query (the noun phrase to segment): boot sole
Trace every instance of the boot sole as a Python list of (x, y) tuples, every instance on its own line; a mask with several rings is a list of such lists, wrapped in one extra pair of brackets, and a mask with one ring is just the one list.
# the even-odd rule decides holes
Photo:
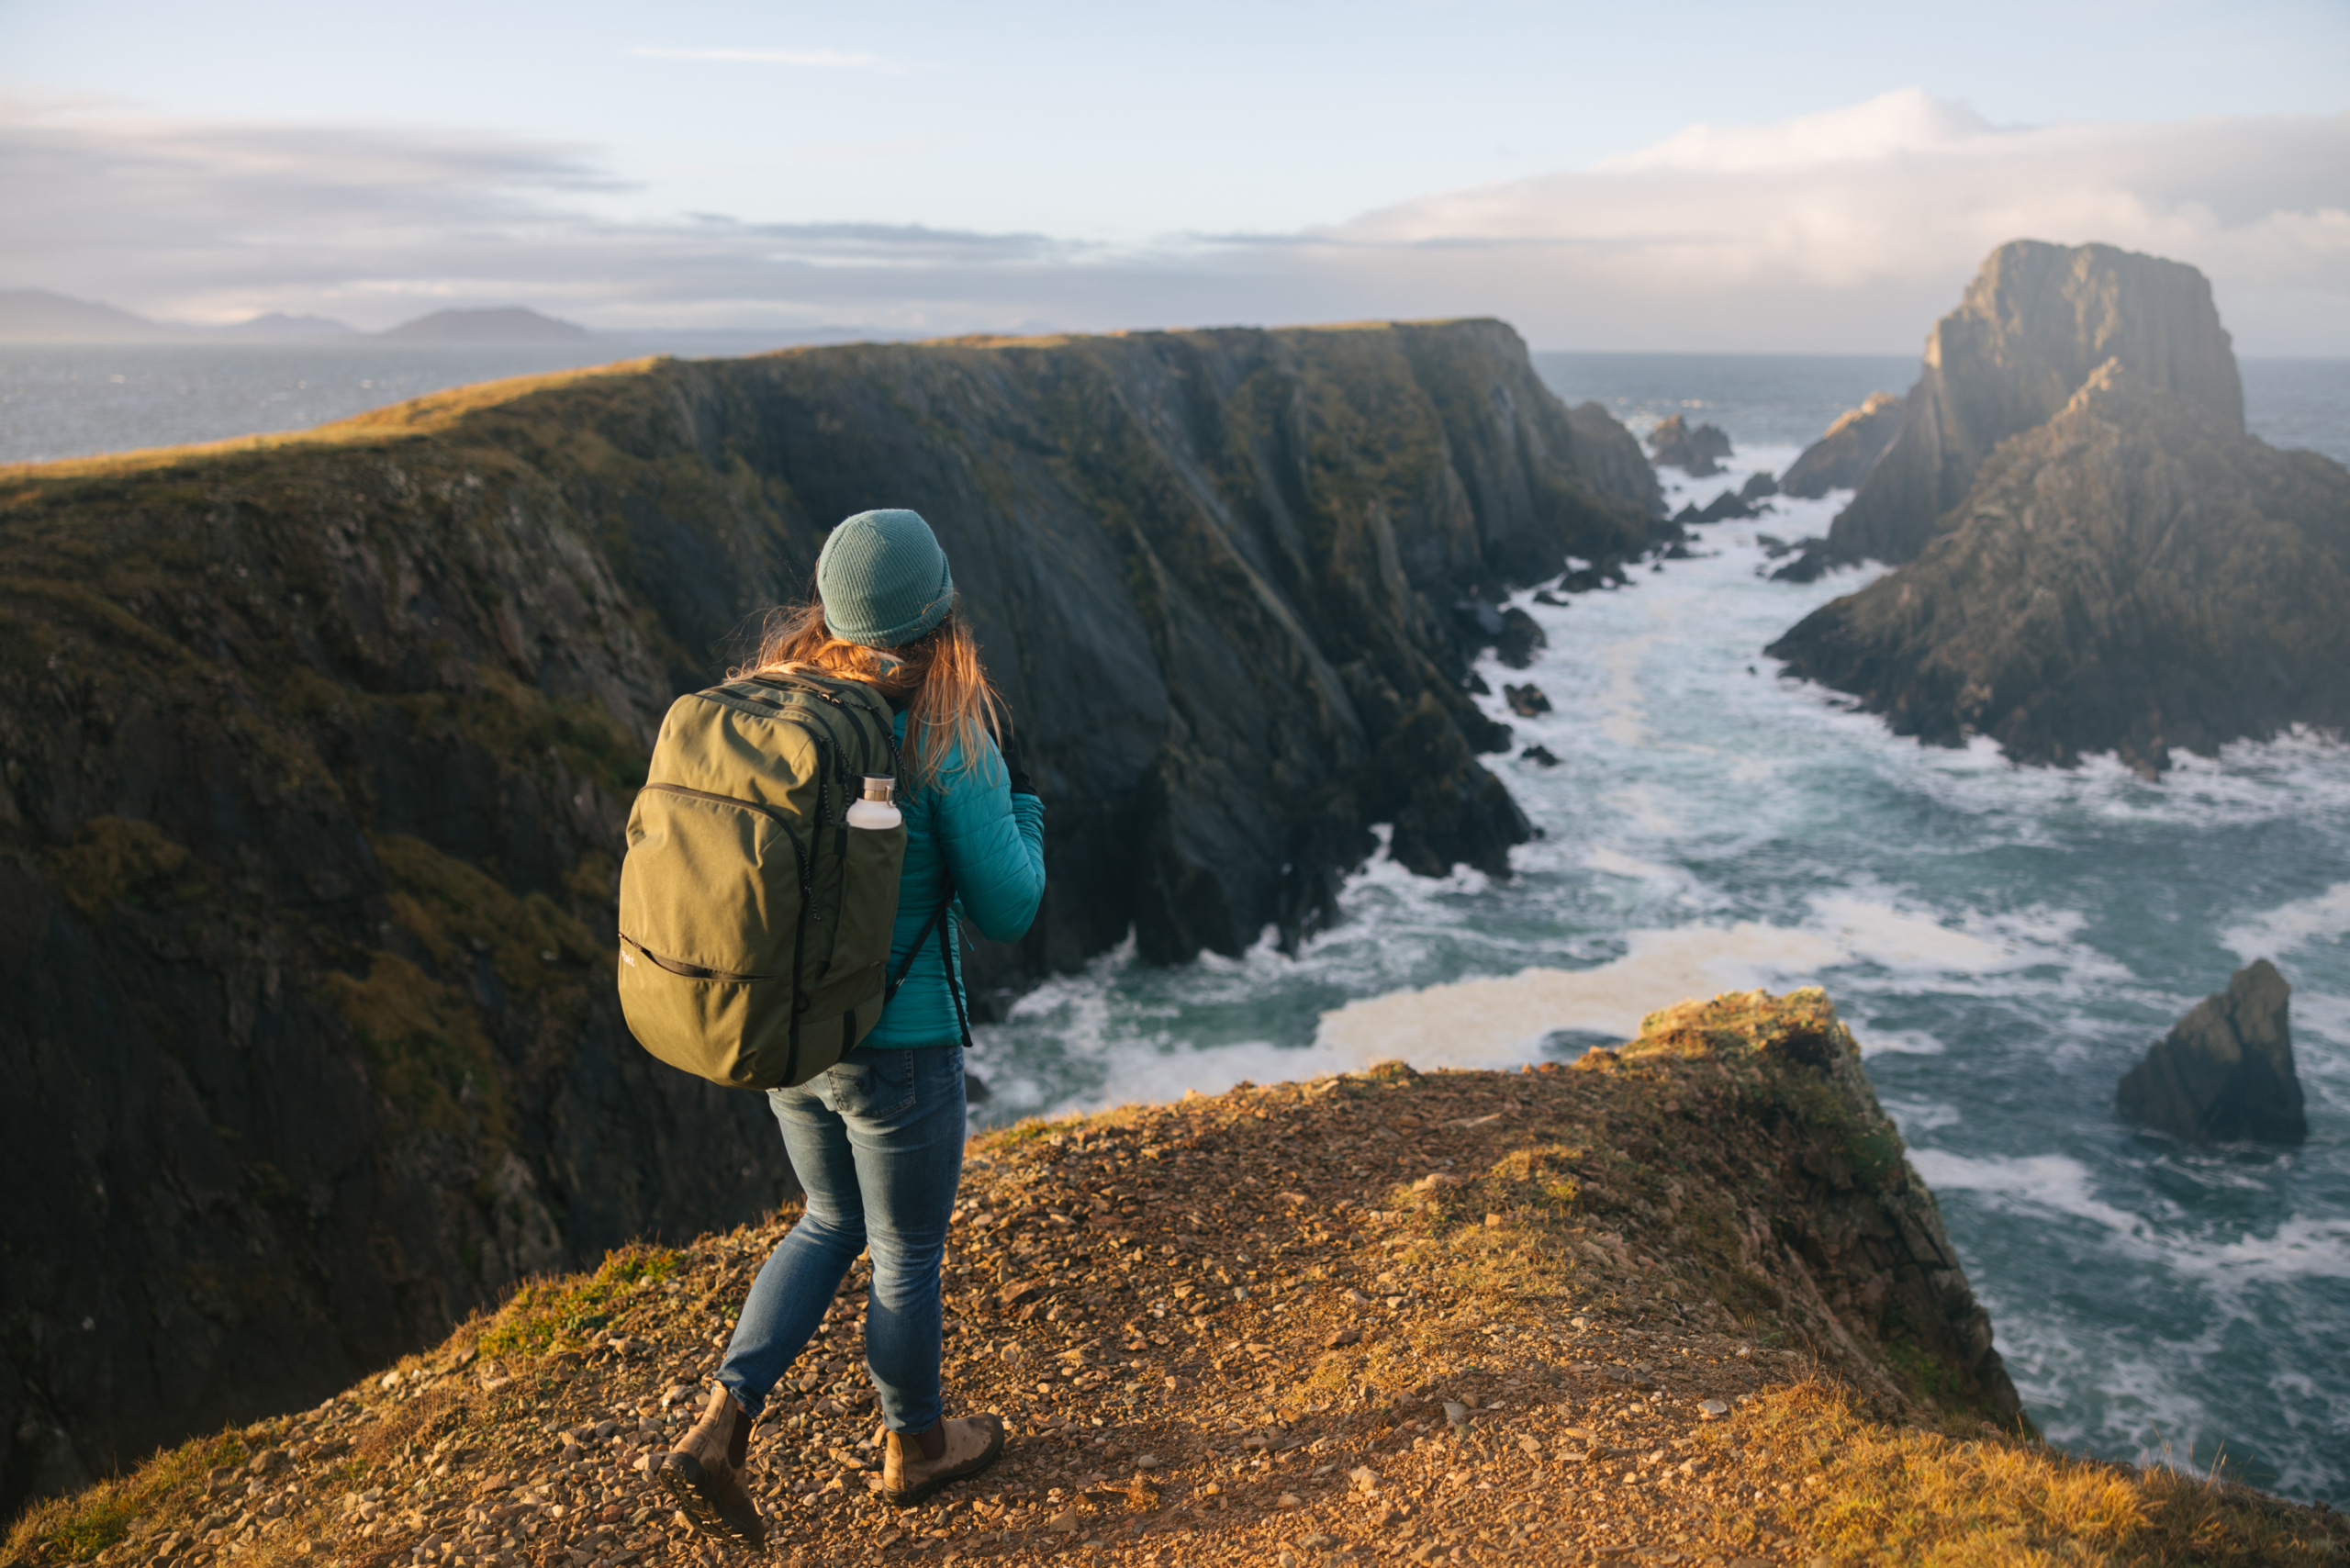
[(672, 1454), (655, 1474), (664, 1489), (687, 1515), (696, 1529), (705, 1534), (723, 1532), (757, 1547), (764, 1547), (764, 1524), (755, 1519), (749, 1526), (729, 1516), (722, 1503), (711, 1493), (711, 1484), (701, 1465), (689, 1455)]
[(885, 1503), (894, 1507), (904, 1508), (918, 1506), (947, 1485), (980, 1473), (992, 1465), (1001, 1456), (1004, 1441), (1003, 1430), (999, 1427), (993, 1434), (989, 1447), (981, 1455), (960, 1468), (932, 1476), (916, 1487), (899, 1492), (882, 1491), (878, 1494)]

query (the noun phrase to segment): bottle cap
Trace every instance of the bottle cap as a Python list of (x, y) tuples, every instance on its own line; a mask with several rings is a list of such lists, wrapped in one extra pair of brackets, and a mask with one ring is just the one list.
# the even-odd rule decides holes
[(863, 799), (869, 801), (888, 802), (892, 800), (896, 782), (894, 776), (863, 776)]

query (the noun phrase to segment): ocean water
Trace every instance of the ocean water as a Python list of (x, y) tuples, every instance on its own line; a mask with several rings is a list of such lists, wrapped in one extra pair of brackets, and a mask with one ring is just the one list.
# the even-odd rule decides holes
[[(582, 342), (480, 344), (412, 342), (0, 344), (0, 463), (39, 461), (304, 429), (453, 386), (665, 352), (685, 357), (757, 353), (810, 337), (706, 332), (600, 337)], [(1873, 390), (1906, 392), (1918, 375), (1916, 356), (1740, 355), (1536, 353), (1535, 366), (1553, 388), (1572, 402), (1595, 398), (1639, 432), (1675, 411), (1721, 425), (1747, 442), (1802, 445)], [(2249, 360), (2243, 362), (2250, 428), (2276, 444), (2310, 447), (2350, 463), (2350, 361)]]
[[(1572, 403), (1595, 398), (1639, 433), (1677, 412), (1694, 424), (1712, 421), (1742, 442), (1801, 446), (1815, 439), (1838, 414), (1859, 404), (1873, 390), (1907, 394), (1919, 372), (1918, 356), (1537, 353), (1531, 358), (1551, 389)], [(2241, 359), (2248, 430), (2274, 445), (2312, 449), (2350, 465), (2350, 359)]]
[(748, 336), (737, 342), (705, 333), (673, 339), (596, 339), (572, 342), (481, 344), (414, 342), (0, 344), (0, 463), (33, 462), (305, 429), (450, 387), (663, 353), (683, 355), (754, 353), (776, 344)]
[[(1728, 989), (1823, 984), (1863, 1042), (1873, 1078), (1934, 1191), (2029, 1409), (2054, 1441), (2101, 1457), (2213, 1466), (2299, 1497), (2350, 1498), (2350, 749), (2304, 734), (2187, 761), (2158, 785), (2101, 759), (2071, 772), (2012, 768), (1992, 748), (1924, 749), (1830, 693), (1780, 678), (1760, 648), (1811, 609), (1862, 585), (1872, 568), (1803, 586), (1768, 582), (1765, 540), (1823, 532), (1841, 495), (1703, 530), (1696, 558), (1558, 609), (1519, 599), (1550, 640), (1529, 672), (1484, 666), (1486, 682), (1536, 680), (1555, 710), (1530, 722), (1488, 707), (1561, 765), (1492, 758), (1544, 837), (1517, 850), (1506, 882), (1465, 870), (1431, 881), (1374, 858), (1343, 890), (1344, 922), (1286, 958), (1272, 947), (1154, 970), (1121, 950), (1033, 992), (979, 1036), (978, 1067), (996, 1089), (990, 1120), (1327, 1072), (1396, 1055), (1426, 1066), (1510, 1067), (1630, 1035), (1650, 1009)], [(2286, 972), (2313, 1137), (2300, 1150), (2191, 1150), (2123, 1126), (2112, 1110), (2116, 1081), (2180, 1014), (2255, 956)], [(1807, 363), (1775, 406), (1766, 368), (1740, 360), (1718, 377), (1703, 356), (1585, 356), (1542, 366), (1564, 393), (1600, 395), (1633, 420), (1673, 408), (1705, 412), (1739, 442), (1729, 473), (1694, 486), (1668, 470), (1674, 506), (1792, 462), (1799, 438), (1886, 378), (1878, 362)]]

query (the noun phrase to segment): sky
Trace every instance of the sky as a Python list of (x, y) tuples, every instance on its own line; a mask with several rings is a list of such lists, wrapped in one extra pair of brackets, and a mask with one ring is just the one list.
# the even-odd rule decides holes
[(0, 2), (0, 287), (45, 287), (174, 319), (229, 321), (266, 310), (312, 311), (376, 329), (440, 307), (523, 304), (601, 329), (1044, 330), (1490, 313), (1515, 321), (1538, 349), (1911, 352), (1989, 248), (2010, 237), (2121, 243), (2203, 266), (2244, 353), (2350, 354), (2350, 4), (2343, 0), (1986, 0), (1964, 6), (1682, 4), (1664, 8), (1479, 0), (1152, 5), (496, 4), (419, 0), (401, 6)]

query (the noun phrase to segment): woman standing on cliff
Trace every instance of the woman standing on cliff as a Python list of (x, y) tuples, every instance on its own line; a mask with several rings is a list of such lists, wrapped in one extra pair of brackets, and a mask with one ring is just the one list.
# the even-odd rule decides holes
[(990, 940), (1013, 941), (1025, 933), (1043, 896), (1042, 803), (1024, 773), (1006, 766), (996, 737), (1002, 711), (968, 628), (957, 614), (948, 561), (925, 521), (911, 510), (861, 512), (833, 531), (817, 563), (818, 602), (787, 614), (771, 629), (749, 674), (800, 667), (870, 683), (891, 704), (911, 780), (901, 805), (908, 834), (889, 971), (908, 976), (862, 1043), (805, 1085), (768, 1092), (792, 1167), (806, 1192), (806, 1210), (761, 1269), (744, 1306), (705, 1414), (659, 1465), (658, 1478), (694, 1517), (763, 1544), (764, 1525), (742, 1479), (748, 1436), (770, 1393), (809, 1340), (854, 1260), (869, 1247), (873, 1265), (866, 1332), (867, 1362), (888, 1430), (880, 1488), (886, 1501), (908, 1506), (994, 1462), (1002, 1446), (1002, 1420), (991, 1415), (946, 1419), (942, 1403), (941, 1267), (967, 1133), (963, 1062), (968, 1019), (954, 944), (923, 940), (946, 892)]

